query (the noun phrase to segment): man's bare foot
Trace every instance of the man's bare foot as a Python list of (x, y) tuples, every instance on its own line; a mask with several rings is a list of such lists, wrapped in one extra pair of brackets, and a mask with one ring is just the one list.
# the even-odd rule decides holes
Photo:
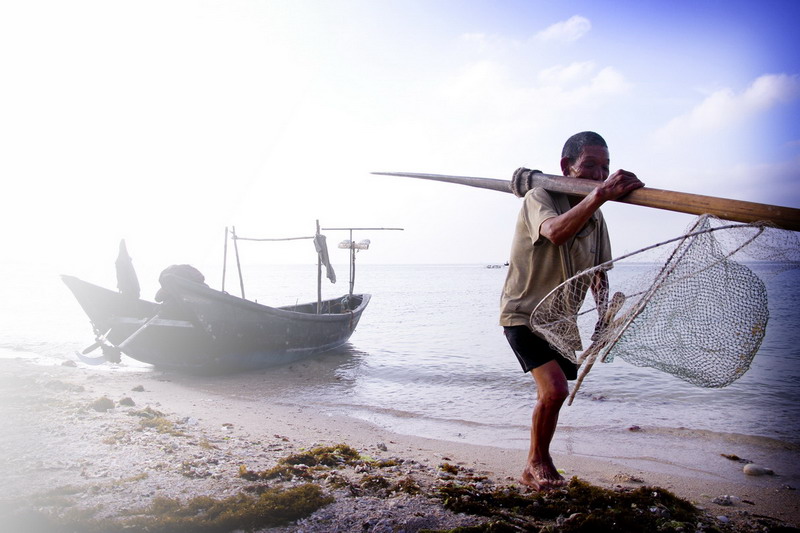
[(565, 485), (566, 482), (552, 463), (537, 463), (527, 465), (521, 476), (520, 482), (534, 490), (550, 490)]

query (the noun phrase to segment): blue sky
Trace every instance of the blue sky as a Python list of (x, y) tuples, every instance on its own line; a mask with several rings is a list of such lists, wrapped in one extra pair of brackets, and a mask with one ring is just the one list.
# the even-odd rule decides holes
[[(0, 5), (0, 142), (0, 170), (5, 187), (0, 226), (6, 257), (50, 262), (61, 271), (79, 273), (86, 263), (112, 262), (119, 238), (126, 238), (134, 259), (157, 270), (173, 262), (206, 263), (220, 257), (223, 227), (235, 224), (240, 234), (269, 237), (310, 234), (318, 217), (324, 226), (404, 226), (405, 232), (357, 235), (374, 243), (358, 260), (368, 263), (497, 263), (506, 259), (519, 200), (508, 195), (449, 185), (370, 175), (370, 171), (408, 171), (508, 178), (520, 165), (558, 174), (561, 145), (570, 134), (590, 128), (607, 137), (614, 167), (634, 171), (650, 187), (800, 207), (800, 64), (797, 31), (800, 9), (795, 2), (679, 2), (337, 1), (188, 2), (32, 1)], [(605, 206), (617, 255), (679, 234), (692, 218), (635, 206)], [(259, 261), (294, 262), (315, 261), (306, 244), (257, 252)]]

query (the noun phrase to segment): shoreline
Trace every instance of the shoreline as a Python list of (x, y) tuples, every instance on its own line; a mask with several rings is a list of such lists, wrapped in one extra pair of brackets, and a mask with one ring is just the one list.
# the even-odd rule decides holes
[[(440, 476), (436, 468), (446, 462), (485, 476), (498, 485), (515, 485), (527, 451), (520, 448), (479, 445), (400, 434), (346, 414), (325, 414), (304, 406), (255, 401), (245, 395), (191, 386), (196, 378), (185, 380), (154, 371), (132, 372), (111, 370), (100, 372), (86, 366), (45, 366), (21, 359), (0, 359), (2, 412), (7, 431), (1, 438), (0, 466), (7, 472), (8, 494), (0, 495), (0, 504), (33, 502), (56, 487), (73, 487), (68, 507), (100, 509), (110, 517), (123, 510), (143, 506), (158, 496), (185, 498), (201, 494), (226, 497), (247, 484), (236, 479), (241, 465), (253, 471), (271, 468), (281, 457), (317, 446), (348, 445), (376, 459), (399, 458), (418, 467), (420, 477)], [(614, 433), (562, 427), (554, 440), (554, 460), (568, 480), (573, 476), (603, 488), (657, 486), (666, 489), (713, 515), (735, 523), (765, 516), (788, 525), (800, 525), (800, 470), (797, 465), (798, 446), (763, 438), (644, 426), (620, 429)], [(147, 409), (163, 413), (176, 432), (141, 431), (140, 422), (133, 414)], [(773, 469), (774, 475), (750, 476), (743, 473), (744, 460)], [(105, 412), (87, 408), (101, 398), (111, 399), (113, 408)], [(460, 518), (443, 514), (435, 527), (454, 527)]]

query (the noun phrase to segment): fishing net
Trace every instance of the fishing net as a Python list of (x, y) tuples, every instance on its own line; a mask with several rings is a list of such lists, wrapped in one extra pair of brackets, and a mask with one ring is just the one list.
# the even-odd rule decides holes
[[(796, 234), (761, 224), (729, 224), (709, 216), (701, 216), (681, 236), (631, 253), (575, 275), (554, 289), (535, 309), (531, 317), (531, 327), (567, 359), (583, 366), (569, 403), (596, 359), (609, 363), (617, 356), (631, 364), (661, 370), (701, 387), (723, 387), (740, 378), (748, 369), (764, 337), (769, 316), (766, 285), (762, 278), (800, 265), (800, 249)], [(585, 297), (589, 292), (600, 297)]]

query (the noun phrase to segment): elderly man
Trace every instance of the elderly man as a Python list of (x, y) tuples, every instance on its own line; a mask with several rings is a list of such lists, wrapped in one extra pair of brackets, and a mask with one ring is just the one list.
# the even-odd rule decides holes
[[(566, 359), (531, 331), (529, 321), (533, 309), (553, 288), (576, 273), (611, 259), (610, 243), (606, 226), (599, 208), (607, 201), (616, 199), (644, 185), (633, 173), (618, 169), (609, 177), (609, 152), (605, 140), (595, 132), (581, 132), (569, 138), (562, 151), (561, 169), (564, 176), (600, 182), (598, 187), (584, 199), (534, 188), (525, 195), (513, 238), (508, 272), (502, 295), (500, 324), (523, 370), (532, 374), (537, 390), (537, 401), (533, 411), (529, 454), (520, 481), (535, 490), (553, 488), (565, 484), (550, 455), (550, 444), (556, 429), (560, 409), (568, 394), (568, 381), (577, 378), (577, 366)], [(605, 276), (601, 275), (592, 288), (601, 308), (605, 306)]]

